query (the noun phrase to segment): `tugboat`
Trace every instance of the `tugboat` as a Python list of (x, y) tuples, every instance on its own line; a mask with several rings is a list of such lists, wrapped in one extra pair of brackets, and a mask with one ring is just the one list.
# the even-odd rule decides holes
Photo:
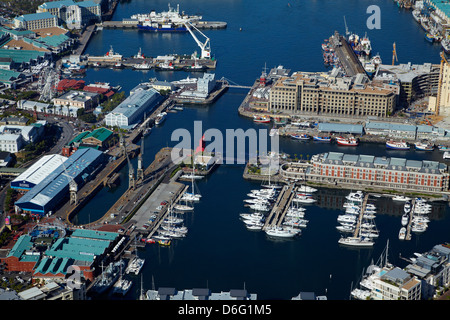
[(298, 135), (292, 134), (294, 135), (291, 135), (292, 138), (298, 140), (310, 140), (311, 137), (310, 136), (306, 134), (302, 134)]
[(390, 141), (386, 141), (386, 148), (390, 149), (399, 150), (409, 150), (410, 148), (409, 144), (403, 141), (399, 141), (389, 140)]
[(164, 122), (167, 115), (167, 113), (165, 112), (161, 112), (163, 113), (158, 114), (155, 120), (155, 124), (158, 125), (162, 124)]
[(314, 141), (323, 142), (327, 142), (327, 143), (331, 142), (331, 137), (329, 136), (325, 137), (319, 136), (314, 136), (313, 139)]
[(434, 149), (434, 145), (431, 144), (426, 142), (416, 142), (415, 145), (416, 150), (425, 151), (433, 151)]
[(338, 145), (343, 146), (358, 146), (359, 143), (358, 140), (353, 137), (346, 138), (342, 137), (337, 137), (336, 140)]
[(268, 116), (254, 116), (253, 119), (254, 122), (259, 123), (269, 123), (271, 122), (271, 118)]

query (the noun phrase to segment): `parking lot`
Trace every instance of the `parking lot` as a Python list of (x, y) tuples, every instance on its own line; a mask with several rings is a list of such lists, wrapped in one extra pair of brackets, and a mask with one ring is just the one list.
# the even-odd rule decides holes
[(136, 226), (137, 229), (146, 229), (142, 226), (147, 223), (152, 216), (159, 214), (161, 210), (165, 206), (169, 205), (171, 199), (186, 185), (171, 180), (169, 183), (161, 183), (139, 209), (134, 215), (132, 219), (132, 223)]

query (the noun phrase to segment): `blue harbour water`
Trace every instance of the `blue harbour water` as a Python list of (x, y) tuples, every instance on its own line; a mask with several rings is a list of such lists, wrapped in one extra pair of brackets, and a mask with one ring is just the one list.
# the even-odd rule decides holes
[[(337, 215), (341, 213), (343, 198), (348, 192), (344, 190), (322, 189), (317, 193), (318, 202), (308, 207), (306, 217), (310, 222), (299, 238), (287, 241), (270, 241), (263, 232), (249, 232), (237, 216), (246, 210), (242, 201), (250, 190), (258, 188), (260, 184), (242, 179), (244, 165), (221, 165), (212, 175), (196, 184), (203, 196), (193, 212), (185, 214), (188, 237), (174, 241), (170, 247), (149, 245), (138, 253), (147, 260), (143, 270), (143, 286), (145, 290), (151, 289), (153, 277), (156, 288), (171, 286), (180, 290), (207, 286), (214, 292), (244, 288), (258, 295), (258, 299), (290, 299), (302, 291), (313, 291), (334, 300), (348, 300), (351, 286), (356, 284), (363, 270), (372, 260), (377, 261), (389, 238), (389, 259), (400, 267), (406, 264), (399, 256), (410, 257), (415, 252), (424, 252), (436, 244), (449, 241), (450, 222), (448, 204), (435, 203), (428, 230), (420, 235), (414, 234), (411, 241), (398, 241), (402, 206), (387, 198), (377, 198), (373, 200), (378, 209), (376, 221), (380, 236), (372, 249), (355, 249), (340, 247), (337, 242), (340, 236), (335, 228)], [(260, 74), (265, 64), (269, 68), (281, 65), (293, 71), (325, 71), (320, 44), (335, 31), (345, 33), (344, 16), (349, 30), (362, 35), (366, 32), (371, 39), (374, 54), (379, 52), (385, 64), (391, 64), (393, 43), (395, 41), (399, 63), (439, 63), (440, 46), (425, 42), (424, 32), (413, 19), (410, 11), (399, 9), (392, 0), (349, 0), (227, 1), (179, 0), (180, 8), (189, 14), (201, 14), (206, 21), (224, 21), (229, 24), (225, 30), (202, 30), (211, 40), (212, 55), (218, 60), (216, 78), (224, 77), (242, 85), (251, 85)], [(170, 140), (174, 129), (185, 128), (193, 133), (194, 121), (202, 121), (203, 129), (216, 128), (223, 132), (227, 129), (270, 128), (239, 116), (237, 110), (248, 91), (240, 89), (231, 89), (212, 105), (187, 107), (182, 112), (170, 113), (162, 126), (155, 128), (145, 139), (144, 165), (148, 166), (162, 147), (175, 146), (178, 142)], [(114, 50), (125, 56), (134, 56), (141, 47), (144, 55), (153, 57), (172, 53), (187, 54), (200, 51), (190, 34), (166, 34), (117, 29), (104, 29), (93, 36), (85, 52), (91, 55), (103, 55), (112, 45)], [(429, 153), (412, 151), (388, 151), (383, 145), (362, 143), (356, 148), (339, 147), (334, 144), (306, 143), (280, 138), (280, 150), (289, 154), (306, 157), (318, 153), (330, 151), (442, 161), (442, 154), (437, 151)], [(134, 86), (155, 77), (159, 80), (173, 81), (187, 77), (189, 73), (100, 69), (87, 69), (86, 83), (100, 81), (122, 86), (127, 95)], [(104, 189), (76, 216), (79, 224), (99, 219), (127, 188), (126, 179), (114, 190)], [(119, 4), (112, 20), (120, 20), (137, 13), (166, 10), (168, 3), (164, 1), (132, 0)], [(381, 8), (381, 30), (368, 30), (366, 8), (375, 3)], [(136, 299), (140, 290), (140, 276), (130, 276), (134, 280), (134, 286), (124, 299)], [(137, 158), (131, 161), (136, 169)], [(126, 166), (121, 173), (126, 176)]]

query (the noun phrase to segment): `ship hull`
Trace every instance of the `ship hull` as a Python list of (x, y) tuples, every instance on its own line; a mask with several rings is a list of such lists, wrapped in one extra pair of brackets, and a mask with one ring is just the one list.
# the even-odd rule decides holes
[(140, 30), (146, 31), (161, 32), (187, 32), (188, 30), (184, 27), (169, 28), (159, 27), (158, 28), (149, 26), (137, 25), (137, 28)]
[(408, 150), (411, 148), (408, 146), (399, 145), (395, 145), (387, 143), (386, 143), (386, 147), (387, 149), (398, 150)]

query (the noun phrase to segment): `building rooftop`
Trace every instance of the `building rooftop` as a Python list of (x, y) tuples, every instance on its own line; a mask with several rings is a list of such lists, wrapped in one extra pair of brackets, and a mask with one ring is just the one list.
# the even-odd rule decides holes
[[(48, 203), (65, 188), (69, 185), (70, 179), (67, 175), (74, 179), (82, 179), (79, 175), (90, 167), (92, 163), (98, 159), (102, 154), (102, 152), (90, 148), (78, 150), (64, 162), (64, 167), (62, 164), (59, 166), (39, 183), (18, 200), (15, 204), (19, 206), (23, 205), (32, 204), (44, 210)], [(28, 208), (21, 208), (26, 210)]]
[(14, 179), (11, 183), (11, 188), (21, 188), (30, 189), (34, 186), (38, 184), (42, 181), (52, 172), (63, 163), (68, 159), (61, 155), (55, 154), (53, 155), (46, 155), (44, 156), (36, 162), (24, 172)]
[(71, 236), (73, 237), (91, 239), (107, 241), (113, 241), (118, 237), (118, 233), (94, 230), (84, 229), (75, 229), (72, 234)]
[(98, 128), (94, 130), (84, 137), (83, 139), (92, 138), (94, 138), (98, 140), (103, 141), (107, 140), (113, 133), (112, 131), (106, 128), (102, 127), (103, 128)]
[(112, 111), (112, 113), (120, 113), (129, 118), (136, 112), (150, 99), (156, 96), (159, 96), (159, 93), (154, 89), (150, 89), (148, 90), (144, 90), (138, 91), (132, 95), (129, 96)]
[(318, 160), (320, 162), (331, 164), (350, 164), (357, 167), (366, 167), (373, 168), (377, 166), (382, 166), (388, 169), (395, 170), (406, 170), (413, 169), (417, 171), (436, 174), (440, 174), (444, 171), (448, 170), (447, 164), (434, 161), (425, 160), (421, 161), (402, 158), (390, 157), (392, 158), (382, 157), (377, 157), (370, 155), (360, 155), (346, 154), (338, 152), (327, 152), (319, 155)]
[(342, 133), (359, 134), (363, 134), (363, 127), (362, 125), (354, 124), (350, 124), (330, 123), (319, 123), (318, 128), (319, 131), (326, 132), (337, 132)]
[(46, 19), (56, 18), (56, 17), (48, 12), (43, 12), (39, 13), (35, 13), (23, 15), (16, 18), (16, 19), (24, 21), (33, 21), (37, 20)]

